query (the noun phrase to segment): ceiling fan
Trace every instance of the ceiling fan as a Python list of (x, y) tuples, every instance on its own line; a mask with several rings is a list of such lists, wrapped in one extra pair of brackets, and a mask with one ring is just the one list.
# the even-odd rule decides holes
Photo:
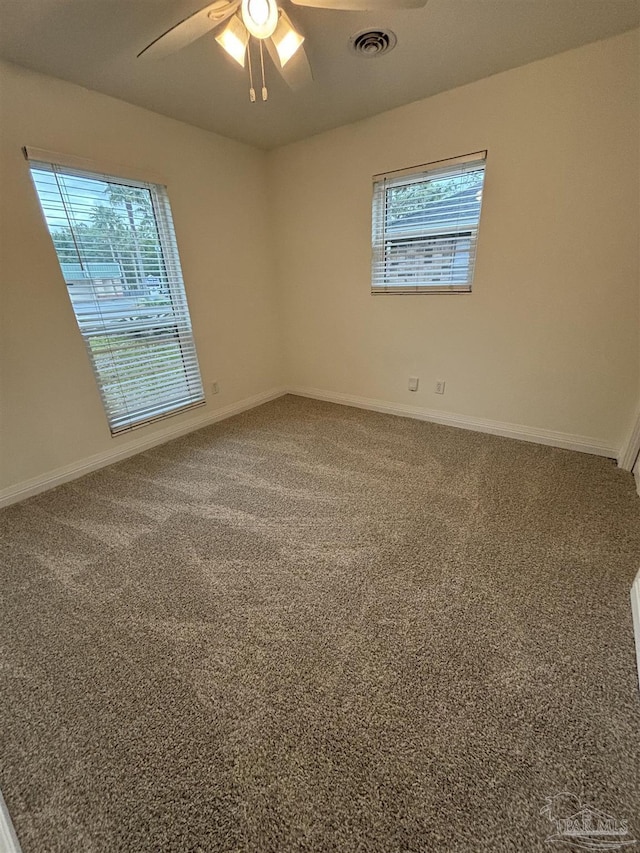
[[(312, 79), (311, 68), (303, 45), (304, 37), (294, 26), (289, 16), (276, 0), (216, 0), (176, 24), (153, 41), (138, 54), (138, 58), (161, 58), (183, 48), (212, 30), (218, 29), (215, 39), (234, 60), (244, 68), (247, 63), (250, 83), (249, 94), (251, 102), (256, 101), (251, 50), (253, 38), (258, 44), (262, 85), (261, 98), (266, 102), (268, 95), (265, 81), (263, 44), (265, 46), (275, 66), (292, 89), (300, 88)], [(318, 8), (354, 11), (386, 10), (422, 8), (428, 0), (291, 0), (296, 5)]]

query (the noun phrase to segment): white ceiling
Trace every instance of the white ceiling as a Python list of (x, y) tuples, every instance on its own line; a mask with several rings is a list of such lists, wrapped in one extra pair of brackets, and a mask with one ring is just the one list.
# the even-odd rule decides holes
[[(425, 8), (411, 11), (352, 13), (298, 7), (285, 0), (281, 3), (307, 38), (306, 44), (315, 82), (297, 93), (288, 89), (267, 57), (268, 102), (249, 103), (247, 73), (223, 53), (211, 34), (161, 61), (137, 60), (135, 55), (149, 42), (183, 18), (205, 5), (208, 0), (0, 0), (0, 54), (4, 59), (93, 89), (209, 130), (268, 149), (542, 58), (640, 26), (640, 0), (429, 0)], [(390, 27), (399, 39), (393, 52), (374, 59), (356, 57), (348, 51), (348, 38), (359, 29)]]

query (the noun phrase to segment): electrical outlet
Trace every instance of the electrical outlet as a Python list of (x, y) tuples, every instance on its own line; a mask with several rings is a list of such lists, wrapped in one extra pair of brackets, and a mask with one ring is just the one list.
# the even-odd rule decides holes
[(215, 381), (211, 383), (211, 391), (214, 395), (219, 393), (219, 382)]
[(445, 384), (446, 384), (445, 380), (436, 380), (435, 389), (435, 393), (440, 394), (444, 394), (445, 392)]
[(419, 377), (409, 377), (408, 384), (408, 388), (409, 390), (414, 392), (418, 390), (419, 381)]

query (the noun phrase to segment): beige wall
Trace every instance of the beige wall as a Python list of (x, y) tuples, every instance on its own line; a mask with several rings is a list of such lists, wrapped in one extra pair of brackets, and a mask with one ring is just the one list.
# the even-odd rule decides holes
[(160, 435), (202, 417), (202, 408), (135, 431), (132, 435), (111, 438), (96, 386), (20, 146), (28, 145), (153, 172), (164, 178), (168, 186), (201, 369), (207, 392), (211, 380), (219, 381), (222, 393), (207, 400), (209, 412), (272, 388), (281, 382), (280, 343), (268, 250), (264, 153), (82, 88), (7, 65), (0, 65), (0, 314), (0, 363), (2, 371), (2, 488), (112, 450), (120, 450), (146, 436)]
[[(544, 60), (276, 150), (268, 157), (277, 236), (277, 267), (285, 314), (284, 327), (290, 384), (585, 436), (618, 448), (629, 428), (639, 392), (638, 193), (638, 31)], [(486, 148), (489, 152), (474, 291), (471, 295), (369, 295), (371, 175)], [(432, 393), (436, 377), (447, 381), (445, 396)], [(419, 392), (407, 391), (408, 375), (420, 376)]]
[[(208, 397), (205, 415), (284, 384), (584, 436), (617, 449), (627, 433), (640, 391), (639, 291), (638, 31), (547, 59), (266, 154), (74, 85), (0, 64), (0, 363), (2, 383), (2, 489), (134, 444), (198, 422), (204, 411), (196, 410), (114, 439), (110, 436), (94, 380), (21, 151), (24, 144), (163, 175), (168, 185), (204, 383), (219, 380), (222, 394)], [(369, 288), (371, 176), (375, 173), (482, 149), (490, 150), (474, 292), (470, 295), (370, 296)], [(436, 377), (448, 383), (444, 397), (432, 393)], [(420, 376), (419, 392), (407, 391), (408, 375)]]

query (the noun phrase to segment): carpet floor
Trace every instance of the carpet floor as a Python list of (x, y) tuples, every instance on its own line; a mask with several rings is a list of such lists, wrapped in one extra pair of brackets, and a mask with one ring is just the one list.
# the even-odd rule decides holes
[(640, 707), (628, 591), (640, 563), (640, 505), (632, 479), (611, 460), (288, 396), (1, 511), (3, 558), (0, 612), (0, 785), (25, 853), (431, 853), (571, 850), (544, 841), (555, 829), (542, 807), (561, 791), (620, 819), (640, 839)]

